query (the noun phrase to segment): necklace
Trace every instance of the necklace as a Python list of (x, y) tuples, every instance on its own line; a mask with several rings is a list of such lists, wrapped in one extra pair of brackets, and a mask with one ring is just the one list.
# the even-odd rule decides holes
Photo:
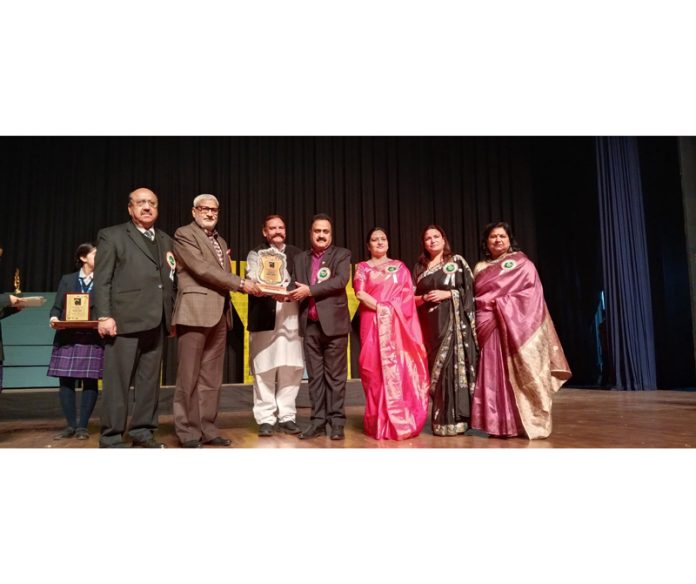
[(367, 262), (370, 267), (378, 267), (378, 266), (387, 262), (391, 260), (386, 256), (382, 256), (384, 257), (379, 259), (380, 260), (375, 260), (372, 258), (369, 260)]

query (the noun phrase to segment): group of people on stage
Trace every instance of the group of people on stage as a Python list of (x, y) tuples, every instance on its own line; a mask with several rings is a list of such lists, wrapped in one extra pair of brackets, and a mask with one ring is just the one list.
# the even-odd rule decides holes
[(360, 330), (361, 334), (360, 373), (366, 396), (364, 432), (378, 439), (406, 439), (419, 435), (425, 423), (431, 395), (431, 426), (435, 436), (451, 436), (459, 434), (539, 438), (550, 435), (552, 395), (571, 374), (547, 309), (538, 275), (532, 262), (522, 253), (507, 222), (486, 225), (481, 242), (482, 259), (472, 273), (465, 259), (453, 252), (443, 229), (437, 225), (426, 225), (421, 234), (422, 253), (411, 275), (402, 262), (388, 258), (388, 238), (385, 229), (377, 227), (368, 232), (367, 245), (370, 258), (357, 266), (353, 284), (361, 304)]
[[(56, 438), (88, 438), (87, 423), (96, 403), (98, 378), (104, 377), (99, 447), (135, 446), (153, 448), (165, 447), (155, 438), (163, 340), (168, 333), (178, 337), (178, 362), (173, 407), (175, 433), (182, 448), (232, 445), (216, 428), (227, 334), (232, 325), (230, 290), (249, 294), (250, 368), (253, 375), (253, 413), (261, 438), (280, 432), (297, 435), (303, 441), (328, 434), (334, 440), (344, 439), (348, 340), (351, 326), (346, 287), (350, 279), (351, 251), (333, 245), (333, 220), (323, 213), (312, 218), (308, 251), (286, 244), (286, 225), (280, 214), (266, 217), (261, 229), (265, 242), (248, 253), (245, 277), (232, 274), (227, 243), (216, 231), (220, 210), (218, 198), (204, 193), (193, 200), (192, 223), (179, 228), (172, 238), (154, 226), (158, 215), (158, 198), (149, 188), (138, 188), (128, 196), (129, 222), (99, 230), (96, 246), (83, 243), (75, 253), (79, 271), (62, 277), (51, 314), (51, 324), (65, 316), (65, 292), (89, 293), (97, 330), (70, 329), (57, 331), (48, 374), (60, 378), (59, 396), (68, 425)], [(481, 242), (482, 259), (472, 271), (463, 257), (453, 252), (443, 228), (429, 224), (421, 234), (422, 253), (413, 271), (390, 256), (387, 230), (376, 226), (367, 235), (368, 260), (358, 263), (352, 282), (360, 305), (360, 375), (365, 394), (364, 432), (375, 439), (403, 440), (417, 436), (426, 424), (431, 397), (432, 433), (438, 436), (465, 434), (538, 438), (550, 435), (552, 395), (571, 374), (544, 300), (543, 291), (534, 264), (521, 252), (507, 222), (486, 225)], [(295, 402), (306, 366), (312, 415), (306, 428), (297, 426)], [(264, 286), (266, 269), (283, 257), (280, 286)], [(79, 419), (76, 412), (75, 388), (78, 381), (83, 388)], [(129, 387), (135, 387), (135, 404), (129, 404)]]

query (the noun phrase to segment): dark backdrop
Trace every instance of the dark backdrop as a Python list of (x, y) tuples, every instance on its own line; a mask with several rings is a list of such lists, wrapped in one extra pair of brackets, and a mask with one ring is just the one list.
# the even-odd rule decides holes
[[(94, 239), (98, 228), (127, 220), (127, 194), (139, 185), (154, 189), (160, 200), (159, 227), (170, 233), (189, 220), (192, 197), (203, 192), (214, 193), (221, 201), (220, 231), (230, 244), (233, 259), (244, 260), (248, 250), (260, 241), (260, 224), (266, 213), (277, 212), (286, 217), (289, 241), (306, 248), (310, 217), (316, 212), (328, 212), (335, 219), (335, 243), (352, 249), (354, 264), (364, 258), (364, 236), (372, 225), (383, 225), (390, 233), (391, 255), (412, 265), (418, 256), (420, 230), (431, 221), (443, 225), (454, 248), (473, 265), (477, 261), (480, 229), (489, 221), (502, 219), (512, 222), (519, 242), (539, 268), (548, 303), (574, 373), (571, 384), (594, 385), (599, 377), (594, 358), (592, 320), (601, 284), (598, 243), (596, 179), (592, 138), (455, 137), (0, 137), (0, 189), (4, 206), (0, 218), (0, 239), (5, 247), (2, 289), (11, 290), (14, 267), (22, 269), (24, 291), (55, 290), (60, 275), (73, 269), (71, 257), (78, 243)], [(681, 197), (673, 156), (660, 147), (640, 151), (655, 183), (669, 179), (670, 189), (645, 188), (657, 198), (670, 196), (672, 208), (671, 223), (678, 222)], [(241, 322), (231, 334), (226, 381), (239, 380), (241, 375)], [(683, 243), (654, 224), (651, 252), (660, 257), (666, 247), (673, 251)], [(683, 309), (683, 294), (670, 295), (671, 285), (655, 301), (675, 301), (672, 311)], [(172, 382), (172, 348), (164, 380)], [(669, 354), (665, 351), (661, 371), (672, 370)], [(674, 155), (677, 140), (665, 139)], [(693, 351), (690, 358), (693, 385)], [(657, 333), (670, 336), (666, 328)]]
[[(428, 222), (439, 222), (449, 234), (454, 248), (472, 261), (476, 260), (479, 228), (493, 218), (504, 217), (514, 223), (530, 253), (536, 249), (529, 169), (529, 142), (521, 138), (356, 138), (126, 137), (43, 138), (0, 138), (0, 187), (7, 201), (1, 220), (8, 264), (22, 268), (26, 290), (53, 290), (61, 274), (71, 268), (70, 257), (79, 242), (94, 239), (98, 228), (127, 220), (127, 194), (137, 186), (153, 188), (160, 200), (159, 227), (170, 233), (189, 220), (192, 197), (203, 192), (216, 194), (221, 203), (220, 231), (231, 245), (234, 259), (245, 259), (248, 250), (260, 240), (260, 224), (266, 213), (277, 212), (286, 217), (289, 241), (306, 247), (309, 220), (315, 212), (328, 212), (335, 220), (335, 242), (352, 250), (355, 261), (364, 257), (363, 237), (371, 226), (379, 224), (390, 230), (392, 253), (410, 265), (417, 258), (420, 229)], [(11, 274), (6, 273), (4, 283), (6, 288)]]

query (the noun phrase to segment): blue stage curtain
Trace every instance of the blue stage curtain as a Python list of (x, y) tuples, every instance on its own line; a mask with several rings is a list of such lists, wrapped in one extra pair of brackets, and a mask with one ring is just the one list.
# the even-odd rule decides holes
[(602, 256), (610, 355), (615, 377), (614, 388), (622, 390), (656, 390), (656, 367), (650, 278), (637, 139), (629, 137), (598, 137), (596, 142), (597, 168)]

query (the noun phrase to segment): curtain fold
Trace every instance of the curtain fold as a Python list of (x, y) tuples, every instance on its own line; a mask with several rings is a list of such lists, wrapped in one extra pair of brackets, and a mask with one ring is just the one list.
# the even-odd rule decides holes
[(621, 390), (653, 390), (657, 388), (651, 285), (637, 139), (632, 137), (597, 137), (596, 150), (601, 245), (610, 353), (605, 359), (613, 368), (613, 388)]

